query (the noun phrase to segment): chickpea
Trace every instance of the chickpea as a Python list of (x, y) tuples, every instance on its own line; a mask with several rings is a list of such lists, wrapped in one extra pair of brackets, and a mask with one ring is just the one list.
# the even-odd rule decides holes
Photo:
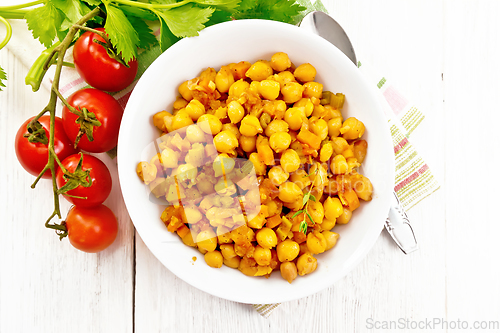
[(295, 78), (299, 81), (302, 82), (309, 82), (314, 81), (316, 74), (316, 69), (311, 64), (307, 63), (303, 64), (302, 64), (295, 69), (294, 74)]
[(223, 124), (222, 127), (221, 131), (228, 131), (234, 134), (238, 140), (240, 140), (239, 139), (241, 135), (238, 129), (237, 125), (236, 125), (232, 123), (225, 123), (227, 124)]
[(198, 122), (197, 123), (200, 127), (205, 133), (215, 135), (219, 133), (221, 131), (222, 127), (222, 123), (216, 116), (209, 114), (204, 114), (198, 118)]
[(220, 249), (221, 253), (224, 258), (225, 259), (229, 259), (233, 258), (238, 255), (235, 252), (234, 248), (234, 244), (222, 244), (221, 246), (220, 244)]
[(214, 143), (216, 148), (218, 152), (230, 154), (234, 154), (234, 149), (239, 146), (238, 140), (234, 134), (234, 133), (231, 132), (226, 130), (218, 133), (214, 138)]
[(178, 166), (178, 159), (180, 154), (172, 149), (168, 147), (161, 152), (161, 156), (162, 166), (165, 168), (177, 168)]
[(209, 266), (214, 268), (218, 268), (222, 267), (223, 262), (223, 258), (220, 252), (218, 251), (208, 251), (204, 256), (204, 258), (206, 262)]
[(240, 79), (232, 84), (229, 90), (229, 96), (232, 97), (238, 98), (239, 97), (250, 87), (250, 84), (242, 79)]
[(203, 104), (199, 101), (195, 99), (194, 99), (189, 102), (185, 109), (186, 112), (190, 117), (193, 121), (197, 121), (201, 115), (205, 114), (205, 108)]
[(321, 99), (323, 90), (323, 86), (321, 83), (315, 82), (308, 82), (304, 84), (305, 91), (304, 89), (304, 96), (307, 97), (314, 97), (320, 99)]
[(328, 197), (323, 203), (325, 215), (325, 218), (329, 220), (335, 221), (338, 217), (342, 215), (344, 209), (339, 198), (335, 197)]
[(195, 247), (196, 245), (194, 241), (193, 240), (193, 236), (191, 232), (189, 232), (181, 238), (182, 242), (186, 245), (191, 247)]
[(372, 199), (373, 187), (373, 186), (370, 180), (366, 177), (362, 175), (359, 175), (357, 180), (354, 182), (353, 186), (354, 190), (359, 198), (365, 201), (369, 201)]
[(292, 82), (296, 82), (294, 75), (290, 72), (288, 71), (284, 71), (279, 73), (275, 75), (276, 80), (280, 83), (280, 88), (283, 89), (283, 88), (287, 83)]
[(291, 62), (287, 54), (283, 52), (279, 52), (274, 54), (271, 58), (271, 67), (276, 71), (281, 72), (285, 70), (291, 66)]
[(340, 134), (340, 129), (342, 126), (342, 118), (338, 117), (336, 117), (329, 120), (328, 121), (328, 131), (329, 135), (331, 138), (338, 137)]
[(269, 178), (275, 186), (278, 186), (285, 182), (289, 177), (289, 173), (285, 172), (281, 166), (274, 166), (269, 170), (268, 175)]
[(297, 201), (301, 201), (303, 195), (302, 191), (299, 187), (299, 186), (294, 183), (287, 181), (286, 182), (280, 185), (279, 188), (279, 199), (284, 202), (287, 203), (292, 203)]
[(279, 261), (281, 262), (292, 261), (299, 255), (300, 247), (298, 243), (292, 240), (288, 239), (278, 244), (276, 249)]
[(353, 140), (358, 139), (364, 134), (365, 128), (364, 124), (360, 121), (353, 117), (349, 117), (351, 118), (346, 119), (343, 124), (341, 130), (340, 128), (340, 132), (345, 139), (348, 140)]
[(193, 124), (193, 120), (192, 119), (187, 112), (180, 110), (180, 111), (176, 113), (172, 120), (172, 130), (177, 130), (187, 126)]
[(308, 274), (309, 274), (315, 271), (317, 267), (317, 259), (312, 256), (313, 255), (309, 253), (305, 253), (299, 257), (297, 261), (297, 266), (298, 274), (302, 276)]
[(263, 132), (263, 130), (260, 123), (258, 118), (252, 115), (246, 115), (241, 121), (240, 129), (240, 133), (243, 135), (248, 136), (254, 136), (258, 134)]
[(153, 115), (153, 122), (154, 126), (164, 132), (168, 132), (167, 131), (163, 118), (168, 115), (170, 115), (170, 113), (166, 111), (162, 111)]
[(319, 233), (321, 232), (313, 231), (315, 232), (310, 232), (307, 236), (307, 241), (306, 241), (308, 249), (312, 254), (317, 254), (322, 253), (326, 250), (327, 244), (326, 240), (323, 234)]
[(352, 216), (352, 211), (348, 210), (347, 208), (343, 208), (343, 213), (337, 218), (336, 223), (341, 224), (347, 224), (350, 220)]
[(215, 250), (217, 246), (217, 238), (215, 234), (211, 228), (207, 230), (202, 231), (197, 235), (196, 239), (198, 248), (202, 250), (210, 252)]
[(311, 119), (314, 117), (311, 117), (309, 122), (310, 126), (310, 130), (319, 137), (320, 137), (321, 140), (325, 140), (327, 138), (328, 134), (328, 126), (326, 121), (322, 119)]
[(265, 79), (273, 74), (273, 70), (269, 64), (265, 62), (261, 61), (258, 61), (255, 63), (251, 66), (244, 75), (249, 78), (253, 81), (261, 81)]
[(280, 265), (280, 270), (281, 276), (291, 284), (293, 280), (295, 280), (297, 276), (297, 268), (294, 262), (285, 262)]
[(243, 118), (245, 114), (245, 110), (244, 109), (240, 103), (236, 101), (231, 101), (227, 106), (227, 113), (231, 122), (231, 123), (235, 124), (241, 121)]
[(232, 240), (230, 237), (230, 231), (228, 227), (221, 225), (220, 224), (217, 228), (217, 233), (216, 231), (218, 243), (222, 245), (224, 244), (228, 244), (232, 242)]
[(320, 224), (323, 222), (324, 214), (324, 209), (322, 204), (318, 201), (310, 201), (308, 205), (307, 210), (313, 219), (314, 222)]
[(259, 155), (259, 154), (254, 152), (250, 154), (249, 159), (253, 164), (255, 171), (256, 175), (265, 175), (266, 173), (266, 168), (267, 168), (264, 162)]
[(279, 97), (280, 91), (280, 86), (279, 82), (271, 80), (262, 80), (259, 86), (258, 87), (258, 91), (260, 95), (264, 98), (268, 100), (274, 100)]
[(256, 136), (247, 136), (241, 135), (239, 139), (240, 146), (243, 150), (244, 151), (248, 153), (255, 151), (256, 147)]
[(283, 132), (288, 132), (288, 130), (289, 126), (287, 122), (283, 120), (278, 120), (276, 119), (271, 121), (265, 129), (265, 135), (269, 137), (271, 137), (274, 133)]
[(268, 212), (269, 216), (274, 216), (272, 215), (280, 214), (282, 210), (282, 203), (274, 200), (270, 200), (266, 205), (268, 208)]
[(265, 132), (265, 130), (270, 122), (271, 122), (271, 117), (267, 112), (263, 112), (259, 119), (261, 126), (264, 130)]
[(187, 101), (189, 101), (193, 99), (193, 95), (192, 91), (188, 88), (188, 81), (184, 81), (179, 87), (178, 89), (181, 96)]
[(231, 268), (235, 268), (236, 269), (239, 267), (240, 263), (241, 260), (239, 256), (235, 256), (235, 257), (229, 259), (223, 258), (223, 264)]
[(186, 220), (186, 223), (193, 224), (195, 224), (202, 220), (202, 215), (200, 211), (196, 208), (192, 207), (184, 207), (184, 212)]
[(189, 125), (186, 130), (186, 138), (192, 143), (196, 143), (196, 142), (200, 143), (205, 141), (205, 135), (201, 128), (197, 125), (193, 124), (194, 125)]
[(345, 157), (342, 155), (336, 155), (333, 159), (331, 163), (331, 172), (337, 175), (341, 174), (345, 174), (347, 171), (348, 166)]
[(353, 147), (353, 152), (354, 156), (357, 160), (359, 163), (363, 163), (367, 153), (367, 142), (364, 140), (357, 140), (359, 141), (355, 141)]
[(279, 132), (271, 135), (270, 139), (269, 137), (269, 142), (270, 146), (276, 153), (280, 153), (287, 149), (291, 143), (291, 135), (286, 132)]
[(300, 169), (290, 174), (290, 181), (298, 185), (301, 190), (310, 185), (312, 182), (308, 176), (306, 171), (302, 169)]
[(234, 82), (235, 81), (231, 70), (228, 66), (222, 66), (219, 72), (217, 72), (215, 79), (215, 83), (218, 90), (222, 93), (226, 93), (228, 92), (230, 87)]
[(325, 162), (329, 160), (333, 154), (333, 147), (331, 143), (332, 142), (327, 142), (321, 147), (320, 152), (320, 160), (321, 162)]
[(153, 181), (156, 177), (157, 173), (157, 167), (153, 164), (151, 164), (147, 162), (140, 162), (137, 166), (136, 172), (140, 179), (147, 185)]
[(297, 102), (298, 101), (302, 98), (304, 87), (300, 84), (296, 82), (288, 82), (281, 88), (281, 92), (283, 96), (283, 100), (288, 104)]
[(345, 139), (341, 137), (336, 137), (331, 139), (332, 144), (335, 154), (342, 154), (345, 150), (349, 148), (349, 145)]
[(257, 242), (261, 247), (266, 249), (270, 249), (276, 246), (277, 244), (277, 238), (276, 234), (273, 229), (272, 229), (265, 227), (261, 229), (256, 233), (256, 238)]
[(298, 154), (295, 150), (291, 149), (288, 149), (283, 152), (281, 156), (280, 163), (284, 171), (291, 173), (292, 172), (296, 171), (299, 167), (301, 163), (300, 158)]
[(258, 265), (265, 266), (270, 264), (271, 260), (271, 250), (268, 248), (264, 248), (258, 245), (257, 245), (254, 251), (253, 257), (257, 263)]
[(185, 108), (188, 103), (185, 99), (181, 97), (177, 97), (176, 100), (173, 105), (173, 109), (178, 110), (184, 108)]
[(304, 107), (304, 111), (306, 116), (309, 117), (311, 116), (314, 109), (314, 106), (310, 98), (303, 98), (301, 99), (292, 106), (295, 107)]
[(152, 181), (149, 185), (150, 191), (158, 198), (167, 195), (168, 185), (167, 183), (163, 177), (159, 177)]
[(334, 232), (327, 231), (323, 231), (321, 234), (323, 235), (326, 241), (326, 250), (329, 250), (335, 246), (338, 240), (339, 236), (339, 234)]
[(325, 218), (321, 224), (320, 226), (322, 230), (328, 231), (332, 229), (335, 225), (336, 224), (336, 220), (329, 220)]
[(288, 109), (285, 113), (285, 115), (284, 119), (289, 126), (290, 129), (296, 131), (300, 129), (303, 123), (307, 119), (305, 115), (305, 111), (303, 107), (293, 107)]

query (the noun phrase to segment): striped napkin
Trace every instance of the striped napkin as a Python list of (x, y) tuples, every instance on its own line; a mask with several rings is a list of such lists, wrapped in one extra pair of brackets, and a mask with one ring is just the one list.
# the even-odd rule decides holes
[[(413, 207), (420, 201), (438, 189), (439, 185), (433, 176), (431, 171), (425, 162), (418, 154), (409, 141), (409, 136), (425, 118), (424, 114), (413, 104), (409, 101), (384, 77), (372, 75), (366, 65), (357, 64), (360, 69), (373, 84), (377, 86), (380, 92), (380, 98), (389, 122), (394, 148), (396, 170), (395, 189), (402, 204), (407, 210)], [(24, 20), (12, 21), (13, 31), (13, 37), (7, 47), (25, 66), (30, 67), (44, 48), (33, 38), (28, 30)], [(150, 64), (161, 54), (159, 46), (151, 49), (140, 52), (138, 56), (139, 67), (135, 82), (128, 89), (112, 94), (124, 108), (136, 83)], [(64, 68), (60, 82), (60, 92), (66, 97), (78, 90), (89, 87), (73, 68)], [(254, 309), (266, 319), (279, 304), (253, 304)], [(308, 0), (296, 0), (307, 9), (304, 13), (316, 10), (328, 12), (320, 0), (313, 4)], [(49, 70), (42, 85), (49, 89), (52, 82), (53, 73)], [(65, 60), (72, 62), (71, 50), (68, 51)]]

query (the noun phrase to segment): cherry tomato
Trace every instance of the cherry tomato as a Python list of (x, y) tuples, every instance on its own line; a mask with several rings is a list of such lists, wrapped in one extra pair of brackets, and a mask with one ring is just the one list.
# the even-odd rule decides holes
[[(91, 32), (85, 32), (76, 42), (73, 49), (74, 64), (78, 72), (87, 83), (93, 87), (101, 90), (113, 92), (123, 90), (132, 83), (136, 75), (138, 67), (137, 60), (133, 60), (128, 63), (128, 67), (109, 56), (105, 47), (94, 41), (96, 40), (104, 43), (104, 40), (98, 34)], [(103, 28), (97, 28), (96, 30), (105, 32)]]
[[(102, 204), (106, 200), (110, 193), (112, 188), (112, 179), (109, 170), (103, 162), (94, 156), (86, 154), (82, 154), (83, 156), (82, 171), (90, 170), (87, 180), (91, 179), (92, 183), (90, 187), (85, 187), (81, 185), (74, 189), (65, 193), (75, 196), (84, 197), (88, 199), (82, 199), (70, 197), (63, 194), (63, 195), (67, 200), (75, 205), (82, 207), (90, 207)], [(73, 173), (77, 167), (81, 156), (80, 154), (75, 154), (68, 157), (62, 161), (62, 164), (68, 171)], [(63, 177), (64, 174), (61, 168), (59, 168), (56, 175), (57, 184), (59, 188), (66, 184), (68, 180)]]
[[(25, 170), (34, 176), (38, 176), (48, 162), (48, 144), (38, 143), (40, 142), (31, 143), (24, 135), (28, 133), (27, 128), (28, 123), (35, 117), (32, 117), (23, 123), (16, 134), (15, 145), (15, 149), (18, 160)], [(72, 154), (78, 153), (78, 150), (74, 149), (72, 143), (68, 138), (64, 130), (62, 119), (58, 117), (55, 117), (54, 138), (54, 150), (59, 159), (61, 160)], [(39, 121), (43, 128), (47, 139), (49, 139), (50, 123), (50, 116), (41, 116)], [(48, 169), (41, 178), (50, 178), (52, 173)]]
[(68, 232), (68, 238), (73, 247), (84, 252), (95, 253), (104, 250), (113, 243), (116, 238), (118, 230), (118, 223), (116, 218), (111, 209), (104, 205), (101, 205), (89, 208), (76, 206), (72, 207), (67, 216), (66, 221), (66, 225)]
[[(83, 135), (78, 143), (78, 147), (86, 151), (96, 153), (100, 153), (108, 151), (115, 147), (118, 141), (118, 134), (121, 121), (123, 114), (123, 109), (117, 101), (113, 97), (106, 93), (96, 89), (89, 88), (77, 91), (68, 98), (68, 103), (72, 106), (78, 109), (86, 108), (89, 112), (93, 112), (101, 123), (101, 126), (94, 126), (92, 131), (93, 135), (93, 141), (88, 140), (87, 135)], [(78, 116), (69, 111), (68, 107), (64, 107), (62, 115), (64, 129), (68, 137), (74, 142), (80, 130), (80, 125), (76, 122)]]

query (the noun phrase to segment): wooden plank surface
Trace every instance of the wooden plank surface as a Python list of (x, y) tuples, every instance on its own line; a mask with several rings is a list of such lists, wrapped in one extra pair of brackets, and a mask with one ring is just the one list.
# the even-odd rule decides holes
[[(404, 95), (417, 103), (426, 114), (426, 119), (410, 138), (441, 184), (442, 189), (409, 211), (420, 246), (420, 250), (406, 257), (384, 232), (366, 258), (349, 274), (330, 288), (306, 298), (281, 304), (268, 319), (264, 319), (249, 306), (219, 299), (197, 290), (176, 277), (159, 263), (136, 234), (134, 243), (133, 229), (117, 190), (109, 203), (120, 216), (120, 236), (111, 249), (98, 255), (86, 255), (73, 249), (66, 240), (62, 242), (42, 225), (51, 208), (50, 186), (41, 183), (35, 191), (28, 188), (32, 180), (18, 165), (13, 148), (15, 132), (22, 122), (46, 104), (48, 91), (33, 94), (23, 81), (26, 70), (7, 50), (0, 51), (0, 63), (9, 73), (8, 87), (0, 96), (0, 219), (3, 228), (0, 234), (0, 332), (235, 332), (370, 332), (369, 323), (400, 320), (418, 322), (429, 320), (466, 321), (470, 328), (476, 320), (500, 321), (500, 269), (498, 264), (500, 227), (494, 209), (497, 205), (499, 180), (494, 175), (499, 160), (497, 136), (500, 44), (498, 15), (500, 8), (498, 1), (436, 0), (371, 0), (337, 1), (323, 1), (329, 11), (345, 29), (353, 43), (360, 61), (393, 82)], [(401, 327), (388, 332), (416, 332), (410, 327)], [(448, 331), (439, 325), (435, 330), (420, 329), (416, 331)]]
[[(134, 230), (127, 213), (121, 196), (114, 162), (103, 158), (113, 176), (112, 194), (105, 203), (114, 211), (119, 221), (119, 231), (116, 242), (105, 251), (98, 254), (87, 254), (74, 249), (66, 238), (61, 242), (54, 232), (45, 228), (44, 223), (53, 210), (51, 181), (41, 181), (33, 191), (30, 187), (35, 178), (24, 171), (16, 159), (14, 147), (16, 131), (26, 119), (37, 114), (48, 102), (49, 91), (43, 89), (35, 94), (23, 83), (27, 70), (9, 51), (4, 49), (0, 53), (0, 62), (9, 75), (6, 89), (0, 93), (0, 214), (1, 231), (0, 236), (0, 333), (33, 332), (133, 332), (133, 296)], [(62, 198), (62, 215), (65, 216), (71, 205)]]

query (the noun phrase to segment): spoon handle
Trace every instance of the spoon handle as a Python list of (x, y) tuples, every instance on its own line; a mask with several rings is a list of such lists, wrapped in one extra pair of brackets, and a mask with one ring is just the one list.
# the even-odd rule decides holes
[(393, 192), (393, 198), (391, 202), (391, 205), (388, 218), (386, 219), (385, 226), (386, 229), (398, 246), (406, 255), (418, 249), (418, 246), (414, 232), (411, 226), (409, 218), (406, 212), (402, 206), (395, 192)]

